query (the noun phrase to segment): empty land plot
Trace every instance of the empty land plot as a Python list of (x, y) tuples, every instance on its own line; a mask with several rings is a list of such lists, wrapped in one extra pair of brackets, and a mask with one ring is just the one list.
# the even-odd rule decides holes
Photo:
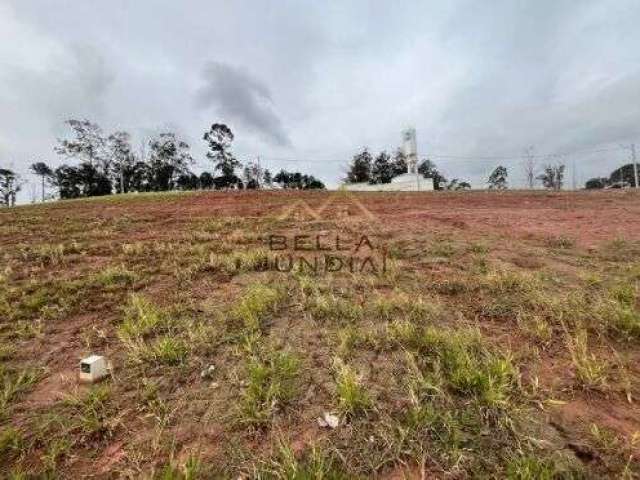
[[(639, 475), (640, 435), (640, 196), (632, 192), (559, 193), (533, 192), (485, 193), (208, 192), (204, 193), (126, 195), (0, 210), (0, 474), (13, 478), (40, 476), (116, 478), (254, 478), (634, 478)], [(113, 365), (113, 376), (96, 385), (80, 385), (76, 379), (79, 360), (92, 353), (105, 354)]]

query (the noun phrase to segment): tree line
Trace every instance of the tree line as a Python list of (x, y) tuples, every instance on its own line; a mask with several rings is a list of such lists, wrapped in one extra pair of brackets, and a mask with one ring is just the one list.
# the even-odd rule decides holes
[[(98, 124), (87, 120), (70, 119), (66, 123), (71, 129), (70, 138), (59, 140), (54, 150), (59, 156), (79, 162), (73, 165), (65, 163), (55, 169), (42, 161), (33, 163), (30, 168), (31, 172), (40, 177), (43, 202), (45, 198), (45, 187), (49, 185), (56, 188), (60, 197), (64, 199), (105, 195), (117, 193), (207, 189), (253, 189), (278, 187), (288, 189), (321, 189), (326, 187), (321, 181), (311, 175), (282, 170), (275, 175), (255, 162), (249, 162), (243, 165), (234, 155), (231, 148), (235, 136), (227, 125), (215, 122), (202, 136), (208, 147), (206, 157), (213, 162), (213, 172), (205, 171), (197, 175), (189, 169), (194, 163), (189, 144), (172, 132), (161, 133), (151, 138), (137, 153), (132, 147), (130, 134), (124, 130), (105, 135)], [(12, 206), (24, 182), (14, 171), (0, 168), (0, 205)]]
[(630, 163), (622, 166), (615, 170), (607, 177), (596, 177), (588, 180), (585, 185), (586, 189), (620, 188), (631, 186), (636, 186), (636, 170), (640, 173), (640, 164), (636, 164), (636, 168), (634, 171), (634, 164)]
[[(384, 150), (374, 157), (366, 147), (352, 157), (344, 182), (349, 183), (390, 184), (392, 179), (408, 172), (406, 157), (402, 151), (398, 149), (392, 157)], [(467, 182), (456, 178), (449, 181), (439, 172), (437, 167), (431, 160), (427, 159), (419, 163), (417, 170), (424, 178), (432, 178), (434, 183), (434, 190), (453, 190), (470, 189), (471, 185)]]

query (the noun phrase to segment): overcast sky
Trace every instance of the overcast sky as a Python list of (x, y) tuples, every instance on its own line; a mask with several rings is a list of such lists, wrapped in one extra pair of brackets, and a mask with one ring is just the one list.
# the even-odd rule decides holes
[(2, 0), (0, 7), (0, 166), (23, 171), (36, 159), (59, 165), (53, 149), (57, 138), (66, 136), (65, 118), (87, 118), (98, 122), (104, 130), (127, 129), (139, 140), (161, 130), (172, 129), (189, 142), (201, 168), (207, 165), (202, 134), (213, 122), (226, 122), (237, 135), (233, 150), (242, 162), (258, 157), (273, 170), (283, 167), (311, 173), (334, 186), (343, 175), (346, 163), (359, 148), (394, 150), (400, 143), (400, 130), (409, 125), (417, 128), (419, 157), (431, 157), (448, 176), (470, 180), (478, 188), (497, 164), (509, 165), (512, 184), (522, 183), (519, 155), (531, 144), (538, 154), (580, 152), (562, 156), (569, 168), (576, 162), (578, 181), (609, 172), (630, 155), (618, 146), (640, 141), (640, 6), (639, 0), (375, 2), (339, 1), (154, 1)]

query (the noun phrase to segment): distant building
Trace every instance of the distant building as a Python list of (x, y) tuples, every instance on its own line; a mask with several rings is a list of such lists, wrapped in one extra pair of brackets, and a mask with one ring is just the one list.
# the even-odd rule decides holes
[(432, 178), (425, 178), (417, 172), (417, 166), (418, 160), (417, 149), (416, 132), (415, 128), (410, 127), (402, 131), (402, 142), (401, 149), (405, 156), (408, 173), (397, 176), (392, 179), (391, 183), (383, 184), (355, 183), (344, 183), (344, 188), (350, 191), (430, 191), (434, 190), (434, 183)]
[(404, 153), (408, 168), (408, 174), (417, 174), (417, 151), (416, 132), (415, 128), (411, 127), (402, 131), (402, 152)]
[(347, 190), (352, 191), (430, 191), (434, 190), (433, 178), (423, 178), (422, 175), (415, 173), (406, 173), (393, 178), (391, 183), (383, 184), (355, 183), (347, 183), (342, 186)]

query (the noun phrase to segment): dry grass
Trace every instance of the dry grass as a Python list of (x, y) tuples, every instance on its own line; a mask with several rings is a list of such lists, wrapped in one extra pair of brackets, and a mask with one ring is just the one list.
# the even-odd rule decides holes
[[(282, 209), (303, 196), (312, 206), (324, 204), (327, 193), (265, 194), (258, 203), (251, 194), (145, 195), (36, 206), (1, 212), (0, 327), (0, 478), (258, 478), (262, 479), (361, 478), (637, 478), (639, 429), (640, 243), (621, 238), (587, 248), (579, 229), (558, 230), (559, 223), (544, 220), (557, 198), (523, 193), (476, 197), (451, 194), (430, 197), (361, 195), (361, 199), (381, 221), (327, 213), (330, 218), (299, 221), (278, 216)], [(278, 255), (261, 240), (271, 234), (368, 235), (388, 253), (386, 272), (377, 274), (353, 272), (316, 273), (300, 268), (278, 273), (268, 267)], [(78, 386), (72, 376), (79, 358), (90, 353), (105, 353), (114, 365), (113, 375), (96, 386)], [(544, 234), (532, 235), (505, 221), (519, 195), (528, 198), (527, 213)], [(336, 429), (317, 423), (325, 413), (340, 417)], [(622, 212), (636, 208), (626, 197), (615, 198)], [(487, 206), (478, 214), (473, 202)]]

